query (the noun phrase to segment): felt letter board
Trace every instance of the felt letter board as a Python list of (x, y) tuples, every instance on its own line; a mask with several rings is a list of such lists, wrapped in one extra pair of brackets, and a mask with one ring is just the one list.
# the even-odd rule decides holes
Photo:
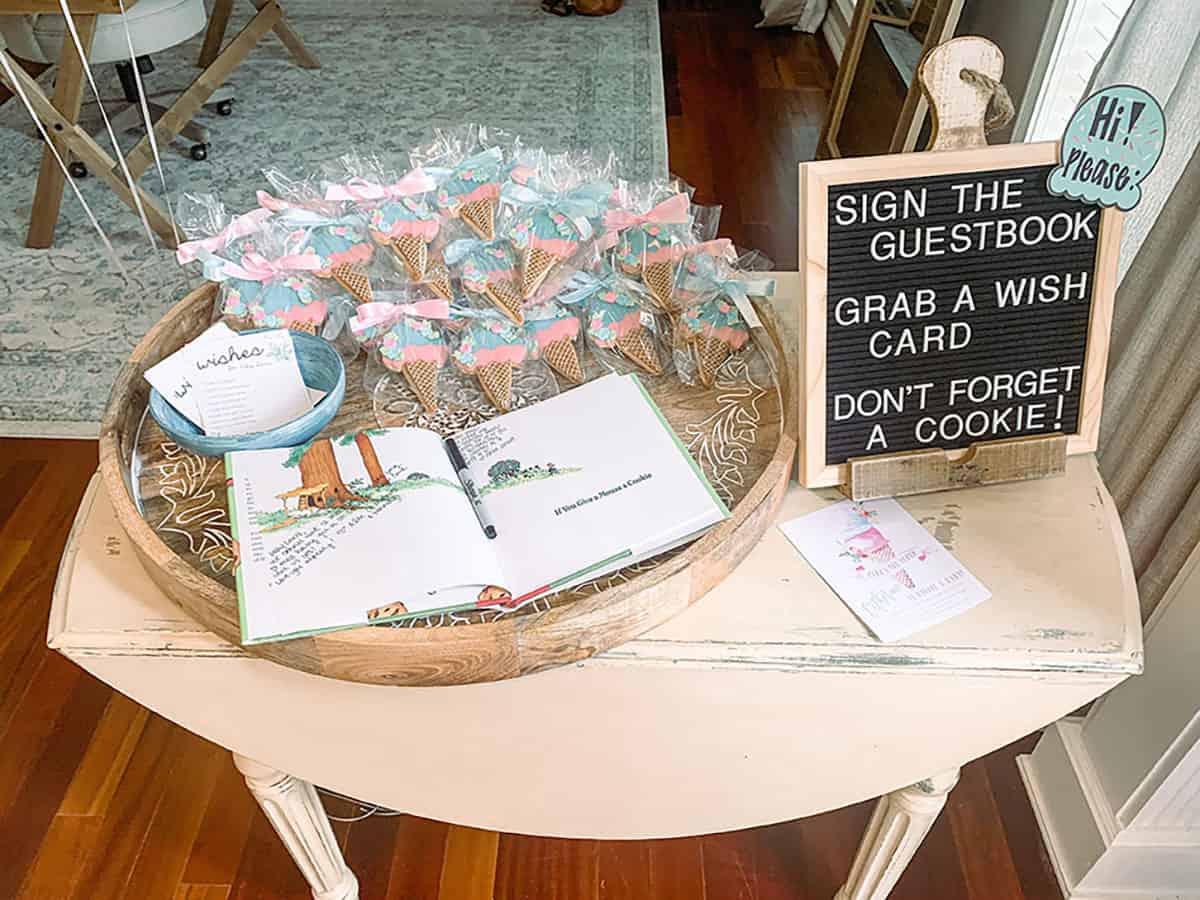
[(964, 453), (975, 443), (1059, 432), (1067, 434), (1069, 454), (1096, 449), (1119, 238), (1119, 213), (1048, 193), (1045, 180), (1056, 161), (1056, 143), (1047, 143), (820, 162), (801, 165), (801, 257), (805, 294), (802, 311), (801, 483), (812, 486), (842, 483), (848, 459), (934, 449)]

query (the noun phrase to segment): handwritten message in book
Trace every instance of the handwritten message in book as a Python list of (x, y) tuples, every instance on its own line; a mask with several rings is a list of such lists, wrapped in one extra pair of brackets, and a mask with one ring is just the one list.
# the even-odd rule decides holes
[(428, 613), (482, 606), (513, 606), (606, 574), (692, 539), (729, 513), (634, 376), (607, 376), (546, 401), (468, 429), (449, 442), (430, 431), (412, 428), (382, 429), (318, 440), (294, 448), (230, 453), (226, 458), (232, 517), (242, 556), (237, 576), (243, 642), (252, 643)]

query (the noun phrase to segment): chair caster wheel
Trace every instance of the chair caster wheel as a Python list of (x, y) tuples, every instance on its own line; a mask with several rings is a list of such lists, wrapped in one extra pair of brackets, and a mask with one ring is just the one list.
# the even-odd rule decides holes
[(82, 178), (87, 177), (88, 171), (85, 165), (81, 162), (77, 161), (73, 161), (68, 166), (68, 170), (72, 178)]
[(189, 152), (192, 159), (196, 161), (205, 161), (208, 156), (208, 144), (204, 143), (197, 143), (199, 144), (192, 145)]
[(233, 112), (233, 99), (228, 99), (218, 103), (215, 108), (218, 115), (225, 117), (231, 116)]

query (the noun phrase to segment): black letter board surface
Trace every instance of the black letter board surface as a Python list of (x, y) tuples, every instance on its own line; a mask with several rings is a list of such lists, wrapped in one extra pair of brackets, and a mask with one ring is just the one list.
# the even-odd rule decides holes
[[(931, 449), (957, 450), (979, 442), (1056, 432), (1091, 435), (1090, 407), (1099, 396), (1095, 368), (1098, 356), (1102, 384), (1113, 278), (1098, 265), (1103, 244), (1116, 232), (1102, 208), (1048, 194), (1046, 180), (1055, 160), (1052, 152), (1036, 165), (1005, 165), (1007, 150), (1028, 160), (1031, 149), (1055, 145), (1016, 145), (976, 150), (833, 161), (805, 166), (810, 176), (823, 165), (840, 169), (834, 178), (808, 178), (805, 200), (810, 215), (819, 203), (821, 224), (806, 221), (806, 308), (804, 314), (806, 354), (817, 357), (823, 342), (822, 447), (815, 447), (811, 427), (806, 431), (804, 471), (810, 476), (819, 471), (821, 483), (837, 483), (830, 473), (849, 459)], [(892, 177), (855, 177), (856, 165), (887, 169), (887, 161), (919, 162), (911, 176), (898, 164)], [(812, 359), (806, 359), (809, 404), (815, 401)], [(813, 264), (823, 267), (822, 284), (814, 291)], [(974, 157), (974, 167), (955, 166), (950, 158)], [(802, 422), (812, 426), (816, 410), (802, 411)], [(825, 240), (812, 240), (815, 227), (823, 227)], [(823, 315), (813, 316), (812, 303), (823, 304)], [(1115, 252), (1108, 252), (1104, 262), (1115, 263)], [(824, 249), (823, 262), (811, 251)]]

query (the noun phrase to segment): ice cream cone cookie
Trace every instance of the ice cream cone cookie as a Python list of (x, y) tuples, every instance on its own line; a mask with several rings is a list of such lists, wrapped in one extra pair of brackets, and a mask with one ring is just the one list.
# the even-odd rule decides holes
[(713, 387), (718, 368), (735, 352), (741, 349), (749, 339), (749, 330), (733, 302), (726, 296), (719, 295), (685, 310), (678, 320), (677, 328), (681, 333), (681, 338), (691, 345), (699, 379), (705, 387)]
[(440, 184), (436, 194), (437, 207), (453, 216), (458, 216), (481, 240), (490, 241), (495, 238), (495, 215), (503, 178), (503, 155), (499, 147), (494, 147), (470, 157), (455, 166), (448, 177)]
[(418, 281), (425, 277), (430, 262), (429, 245), (437, 235), (439, 228), (439, 219), (422, 201), (409, 197), (401, 197), (384, 203), (372, 210), (369, 216), (368, 225), (371, 236), (376, 242), (391, 246), (412, 279)]
[(528, 186), (511, 182), (505, 187), (506, 195), (519, 206), (509, 235), (521, 254), (522, 268), (522, 297), (527, 300), (534, 296), (557, 264), (571, 257), (582, 243), (595, 235), (612, 188), (606, 182), (588, 182), (560, 194), (542, 194)]
[(425, 410), (432, 413), (438, 409), (437, 390), (439, 372), (448, 355), (448, 349), (436, 325), (428, 319), (404, 316), (392, 325), (379, 342), (380, 359), (387, 368), (401, 373)]
[(656, 224), (646, 224), (632, 227), (621, 233), (617, 246), (616, 259), (621, 270), (626, 274), (639, 277), (647, 286), (656, 305), (665, 311), (674, 311), (677, 307), (673, 297), (676, 261), (680, 245), (679, 236), (671, 226)]
[(530, 211), (513, 224), (512, 240), (520, 249), (522, 266), (521, 297), (528, 300), (536, 293), (554, 267), (571, 256), (584, 238), (584, 232), (579, 223), (553, 207), (542, 207)]
[(592, 293), (586, 300), (586, 320), (588, 337), (599, 347), (617, 350), (639, 367), (651, 375), (662, 375), (663, 369), (652, 335), (641, 322), (642, 311), (636, 298), (619, 285), (613, 284)]
[(360, 302), (368, 303), (373, 301), (373, 291), (369, 277), (365, 269), (357, 264), (338, 264), (331, 267), (328, 271), (331, 277), (339, 284), (353, 297)]
[(497, 318), (470, 319), (460, 331), (458, 345), (453, 354), (455, 364), (463, 371), (476, 376), (485, 395), (496, 409), (505, 412), (512, 408), (512, 369), (522, 364), (529, 352), (523, 330), (509, 321)]
[(576, 347), (576, 342), (580, 329), (579, 319), (555, 303), (549, 302), (527, 309), (525, 316), (527, 331), (533, 339), (535, 351), (556, 372), (572, 383), (581, 384), (585, 379)]
[(429, 265), (424, 277), (420, 283), (424, 284), (437, 296), (449, 301), (454, 299), (453, 287), (449, 270), (444, 263), (439, 261)]
[[(243, 321), (246, 326), (257, 328), (286, 328), (317, 334), (328, 313), (327, 301), (317, 298), (311, 279), (298, 275), (289, 275), (261, 283), (230, 279), (223, 302), (222, 312)], [(244, 290), (251, 285), (258, 290)]]
[(509, 240), (502, 239), (488, 242), (476, 241), (454, 242), (446, 248), (447, 259), (461, 265), (461, 276), (463, 287), (468, 291), (484, 298), (516, 325), (524, 322), (521, 291), (518, 281), (516, 252)]

